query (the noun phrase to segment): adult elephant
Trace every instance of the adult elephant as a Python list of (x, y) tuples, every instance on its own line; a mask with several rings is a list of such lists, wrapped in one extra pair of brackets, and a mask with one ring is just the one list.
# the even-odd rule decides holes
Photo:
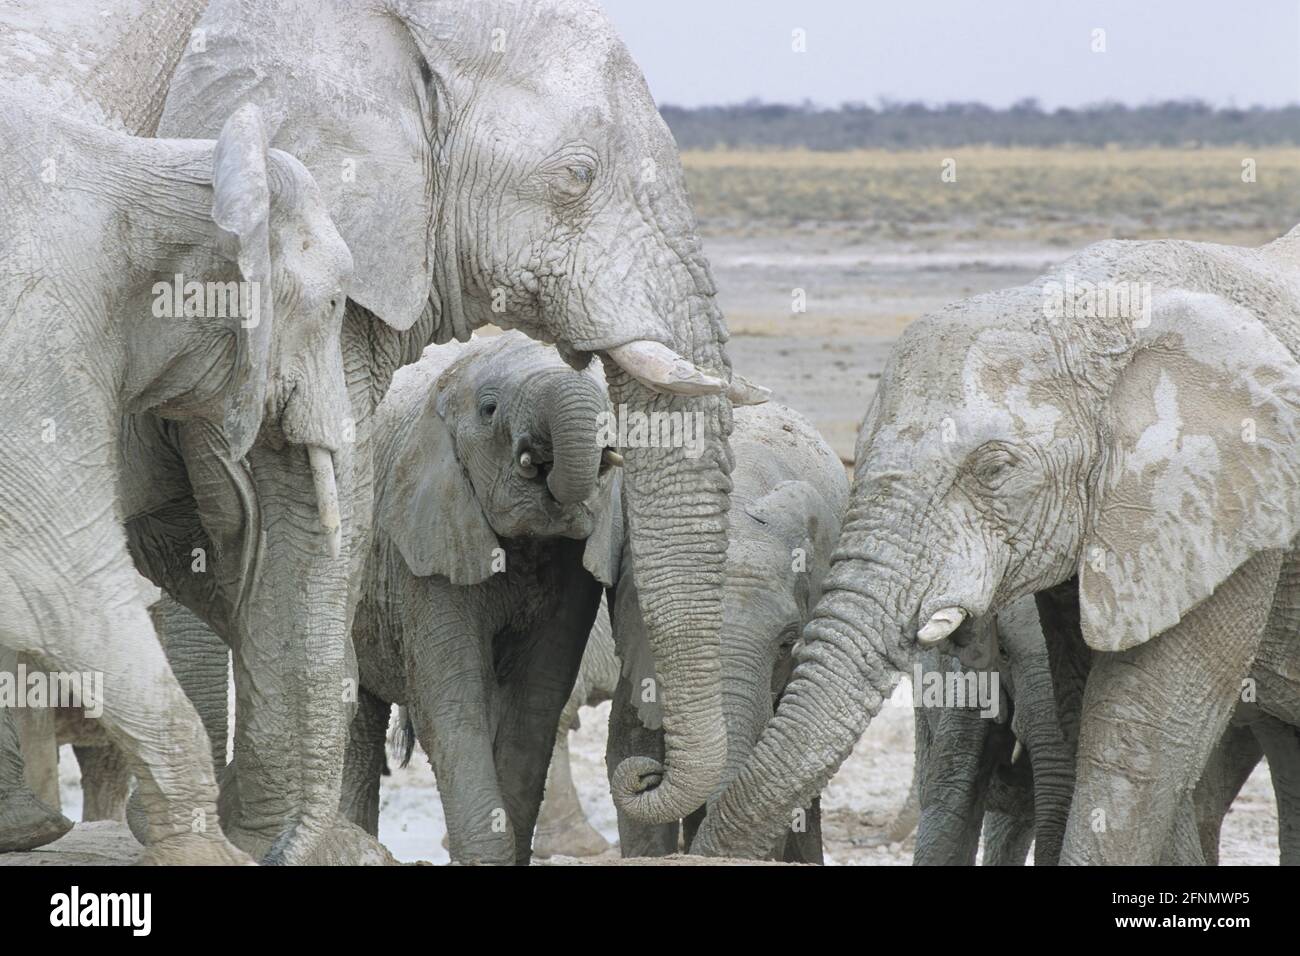
[[(207, 0), (66, 0), (54, 7), (39, 0), (13, 0), (0, 8), (0, 76), (9, 95), (42, 105), (51, 111), (135, 136), (152, 136), (156, 128), (168, 82)], [(9, 714), (0, 714), (0, 849), (30, 849), (60, 837), (72, 825), (48, 802), (57, 798), (56, 790), (39, 801), (27, 786), (19, 735)], [(29, 756), (46, 775), (53, 774), (58, 759), (52, 720), (40, 720), (40, 733), (25, 733)], [(56, 178), (64, 157), (51, 154), (45, 158)]]
[(1101, 243), (1031, 285), (966, 300), (915, 322), (900, 339), (860, 433), (854, 493), (826, 593), (806, 631), (791, 687), (742, 774), (722, 795), (695, 842), (702, 852), (761, 854), (776, 840), (793, 810), (822, 788), (877, 709), (914, 642), (939, 642), (965, 621), (1076, 576), (1082, 640), (1097, 653), (1083, 694), (1076, 782), (1061, 861), (1076, 863), (1154, 863), (1186, 814), (1197, 779), (1224, 730), (1265, 631), (1280, 636), (1268, 664), (1278, 719), (1287, 721), (1300, 706), (1296, 536), (1300, 522), (1300, 229), (1257, 250), (1174, 241)]
[[(255, 102), (269, 118), (273, 145), (290, 147), (319, 178), (328, 206), (356, 260), (342, 342), (356, 442), (335, 462), (350, 532), (339, 557), (303, 545), (317, 524), (306, 460), (268, 447), (250, 458), (248, 476), (220, 468), (215, 452), (197, 442), (161, 443), (148, 456), (163, 485), (184, 466), (193, 495), (173, 496), (140, 524), (142, 549), (153, 576), (220, 631), (234, 649), (237, 708), (233, 787), (224, 803), (237, 841), (282, 861), (303, 860), (336, 824), (347, 715), (356, 680), (348, 638), (371, 521), (371, 415), (397, 368), (418, 358), (426, 343), (466, 338), (474, 327), (494, 323), (552, 343), (575, 368), (600, 355), (615, 408), (622, 412), (683, 414), (703, 429), (702, 455), (671, 447), (628, 447), (625, 477), (627, 522), (641, 600), (661, 682), (667, 747), (664, 764), (640, 759), (619, 773), (616, 799), (630, 814), (649, 821), (677, 818), (702, 803), (719, 781), (725, 747), (719, 692), (720, 595), (730, 466), (731, 402), (747, 388), (732, 377), (723, 346), (727, 336), (673, 141), (637, 68), (593, 0), (458, 2), (446, 0), (214, 0), (197, 26), (203, 49), (189, 48), (174, 74), (159, 134), (200, 135), (235, 104)], [(217, 546), (217, 574), (190, 574), (189, 544), (204, 533)], [(205, 693), (199, 707), (212, 722), (220, 719), (220, 693)], [(195, 688), (186, 659), (207, 657), (184, 651), (172, 657), (182, 681)], [(198, 525), (193, 501), (223, 519)]]

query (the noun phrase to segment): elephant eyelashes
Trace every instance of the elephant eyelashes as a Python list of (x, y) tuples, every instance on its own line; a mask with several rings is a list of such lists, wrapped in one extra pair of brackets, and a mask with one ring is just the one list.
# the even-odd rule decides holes
[(987, 488), (994, 490), (1000, 488), (1013, 473), (1016, 463), (1015, 457), (1004, 448), (986, 446), (977, 452), (971, 470), (976, 480)]
[(595, 179), (596, 173), (594, 166), (585, 162), (568, 164), (554, 171), (550, 176), (550, 188), (553, 199), (562, 205), (576, 202), (586, 195)]

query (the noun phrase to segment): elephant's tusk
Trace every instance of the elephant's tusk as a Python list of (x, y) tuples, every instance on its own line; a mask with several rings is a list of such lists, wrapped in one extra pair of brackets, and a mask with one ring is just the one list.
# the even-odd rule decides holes
[(520, 455), (519, 464), (522, 468), (528, 469), (532, 464), (531, 453), (525, 452)]
[(742, 376), (733, 373), (731, 382), (727, 390), (727, 396), (733, 405), (756, 405), (765, 403), (770, 400), (772, 390), (751, 382)]
[(1018, 738), (1015, 741), (1011, 758), (1011, 764), (1016, 764), (1023, 754), (1024, 750), (1024, 745)]
[(663, 344), (649, 340), (638, 340), (607, 350), (609, 357), (636, 380), (653, 389), (675, 395), (692, 396), (725, 393), (728, 389), (727, 383), (702, 371), (690, 362)]
[(606, 447), (602, 453), (602, 463), (607, 466), (618, 467), (622, 467), (625, 461), (624, 456), (610, 448)]
[(331, 557), (338, 558), (341, 548), (341, 524), (339, 500), (332, 457), (328, 450), (319, 446), (311, 445), (306, 448), (315, 488), (320, 524), (326, 534)]
[(949, 607), (938, 610), (921, 629), (917, 636), (918, 643), (925, 646), (931, 646), (937, 644), (949, 636), (962, 624), (966, 617), (966, 613), (961, 607)]

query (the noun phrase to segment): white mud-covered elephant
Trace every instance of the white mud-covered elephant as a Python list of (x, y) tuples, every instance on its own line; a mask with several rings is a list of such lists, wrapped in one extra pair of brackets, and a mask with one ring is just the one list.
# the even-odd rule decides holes
[(694, 848), (710, 854), (760, 855), (771, 850), (794, 810), (820, 791), (878, 709), (916, 642), (931, 644), (953, 637), (965, 622), (1073, 579), (1080, 641), (1096, 652), (1081, 703), (1075, 790), (1060, 860), (1067, 863), (1155, 863), (1168, 843), (1196, 839), (1193, 791), (1252, 675), (1259, 685), (1258, 703), (1284, 724), (1300, 724), (1300, 603), (1295, 546), (1300, 513), (1300, 229), (1257, 249), (1178, 241), (1106, 242), (1090, 247), (1032, 284), (963, 301), (916, 321), (900, 338), (860, 432), (853, 496), (825, 593), (796, 653), (798, 665), (777, 715), (698, 833)]

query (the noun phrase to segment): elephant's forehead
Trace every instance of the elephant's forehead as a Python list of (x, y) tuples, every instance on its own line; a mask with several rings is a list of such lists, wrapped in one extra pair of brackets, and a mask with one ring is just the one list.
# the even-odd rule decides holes
[(947, 455), (954, 449), (994, 438), (1052, 439), (1063, 417), (1059, 379), (1050, 341), (1044, 335), (1024, 329), (984, 325), (967, 325), (930, 330), (930, 334), (900, 343), (900, 353), (881, 389), (886, 391), (881, 409), (879, 438)]
[(968, 352), (961, 373), (961, 417), (969, 429), (987, 430), (990, 434), (980, 437), (991, 438), (1003, 434), (1050, 440), (1055, 434), (1064, 414), (1058, 399), (1059, 377), (1054, 359), (1048, 352), (1051, 343), (1043, 336), (1025, 331), (995, 328), (982, 331)]

